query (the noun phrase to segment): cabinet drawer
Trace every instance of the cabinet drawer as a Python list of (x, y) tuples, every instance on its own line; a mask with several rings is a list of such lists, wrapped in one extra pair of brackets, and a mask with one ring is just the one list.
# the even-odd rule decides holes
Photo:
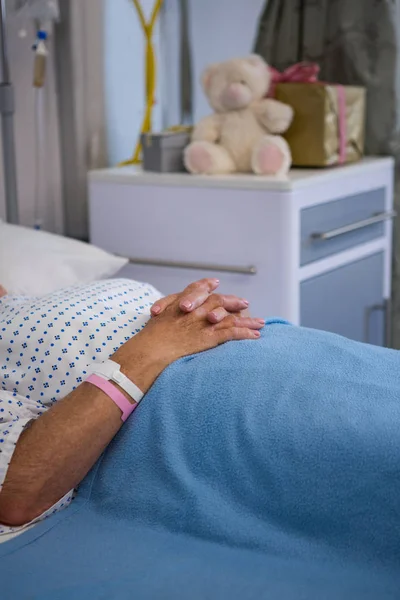
[(301, 326), (330, 331), (361, 342), (383, 345), (385, 336), (385, 304), (383, 296), (384, 264), (384, 252), (379, 252), (301, 283)]
[(286, 230), (291, 219), (289, 194), (282, 194), (284, 198), (268, 197), (261, 191), (189, 188), (148, 186), (104, 185), (91, 188), (90, 207), (90, 241), (111, 252), (134, 259), (146, 266), (200, 268), (206, 272), (218, 272), (222, 274), (237, 274), (245, 277), (266, 269), (272, 282), (280, 278), (283, 270), (290, 268), (293, 255), (297, 265), (297, 255), (298, 239), (287, 240)]
[[(385, 205), (385, 188), (382, 187), (357, 194), (305, 209), (301, 210), (301, 241), (300, 264), (304, 265), (345, 250), (359, 244), (365, 243), (379, 237), (384, 234)], [(369, 224), (368, 220), (376, 217), (377, 222)]]

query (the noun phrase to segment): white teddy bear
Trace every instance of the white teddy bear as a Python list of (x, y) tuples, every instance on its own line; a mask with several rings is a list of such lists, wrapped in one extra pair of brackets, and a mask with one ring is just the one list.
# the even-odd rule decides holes
[(237, 172), (281, 176), (287, 174), (291, 164), (291, 154), (287, 142), (279, 134), (284, 133), (290, 125), (293, 117), (293, 111), (291, 107), (278, 101), (266, 97), (270, 85), (271, 77), (267, 63), (258, 55), (251, 55), (247, 58), (235, 59), (209, 66), (202, 76), (203, 89), (215, 113), (203, 119), (195, 126), (192, 136), (192, 141), (185, 150), (184, 163), (189, 172), (195, 174), (225, 174)]

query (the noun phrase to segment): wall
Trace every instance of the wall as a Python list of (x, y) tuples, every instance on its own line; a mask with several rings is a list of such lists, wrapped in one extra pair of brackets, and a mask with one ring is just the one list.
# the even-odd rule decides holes
[[(203, 0), (199, 2), (195, 0), (190, 0), (190, 34), (192, 42), (193, 60), (194, 108), (194, 119), (197, 120), (208, 114), (210, 110), (201, 88), (200, 79), (203, 69), (210, 63), (244, 55), (251, 52), (259, 16), (266, 0)], [(174, 73), (170, 80), (166, 105), (170, 107), (170, 118), (177, 119), (179, 115), (178, 110), (179, 105), (176, 94), (179, 90), (178, 61), (178, 47), (177, 42), (171, 56), (171, 65)], [(175, 29), (172, 21), (174, 9), (177, 14), (177, 0), (166, 0), (167, 39), (171, 42), (178, 39), (177, 19), (175, 17)], [(167, 14), (171, 6), (171, 15)], [(177, 31), (171, 36), (170, 31)]]
[[(144, 38), (132, 0), (104, 0), (104, 28), (105, 41), (104, 50), (105, 72), (105, 104), (109, 160), (111, 164), (130, 158), (133, 152), (142, 118), (145, 94), (144, 87)], [(160, 88), (157, 95), (158, 103), (154, 111), (154, 127), (159, 129), (161, 121)], [(147, 18), (154, 4), (154, 0), (140, 0)], [(159, 25), (155, 36), (157, 48), (159, 48)]]
[[(144, 48), (143, 38), (131, 0), (105, 0), (105, 58), (107, 133), (109, 148), (109, 162), (113, 164), (131, 155), (139, 129), (143, 112), (144, 82), (143, 62)], [(200, 73), (208, 63), (247, 54), (251, 49), (259, 16), (266, 0), (190, 0), (190, 31), (193, 51), (194, 117), (196, 121), (208, 113), (209, 109), (200, 87)], [(155, 111), (154, 128), (179, 123), (179, 0), (165, 0), (160, 26), (157, 30), (156, 40), (160, 71), (159, 86)], [(153, 5), (153, 0), (141, 0), (148, 15)]]
[[(12, 80), (15, 87), (16, 103), (15, 131), (16, 141), (20, 219), (21, 223), (27, 225), (33, 225), (34, 220), (35, 188), (35, 131), (34, 120), (35, 110), (34, 93), (32, 85), (32, 56), (31, 48), (33, 41), (33, 28), (27, 28), (28, 36), (22, 39), (18, 34), (21, 24), (16, 22), (14, 17), (10, 17), (7, 23), (7, 36), (9, 51)], [(50, 55), (50, 62), (48, 72), (48, 88), (45, 94), (45, 117), (47, 150), (45, 159), (46, 175), (45, 187), (41, 193), (42, 212), (44, 216), (44, 227), (49, 230), (62, 231), (61, 188), (57, 115), (54, 87), (54, 81), (52, 60)], [(2, 163), (2, 156), (0, 156), (0, 219), (5, 217)]]

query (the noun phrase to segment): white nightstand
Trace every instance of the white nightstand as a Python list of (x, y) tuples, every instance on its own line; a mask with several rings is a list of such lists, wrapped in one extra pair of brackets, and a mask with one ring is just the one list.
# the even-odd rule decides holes
[(203, 276), (218, 276), (221, 280), (221, 290), (248, 298), (253, 314), (262, 316), (279, 315), (297, 324), (333, 331), (358, 340), (378, 344), (387, 342), (389, 312), (387, 308), (390, 296), (393, 193), (392, 188), (394, 162), (389, 158), (365, 159), (357, 164), (323, 170), (292, 170), (289, 179), (279, 180), (249, 175), (201, 177), (184, 174), (162, 174), (144, 173), (134, 168), (110, 169), (92, 172), (89, 177), (90, 221), (90, 236), (93, 243), (108, 250), (131, 258), (131, 264), (124, 271), (123, 275), (151, 283), (166, 294), (181, 290), (190, 282)]

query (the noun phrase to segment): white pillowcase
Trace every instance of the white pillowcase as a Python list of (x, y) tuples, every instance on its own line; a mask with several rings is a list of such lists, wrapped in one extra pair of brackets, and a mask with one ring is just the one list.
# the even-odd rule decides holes
[(49, 293), (64, 287), (88, 283), (115, 275), (121, 268), (127, 264), (128, 259), (117, 257), (92, 245), (69, 238), (20, 226), (12, 225), (0, 221), (0, 284), (6, 289), (9, 294), (35, 296)]

